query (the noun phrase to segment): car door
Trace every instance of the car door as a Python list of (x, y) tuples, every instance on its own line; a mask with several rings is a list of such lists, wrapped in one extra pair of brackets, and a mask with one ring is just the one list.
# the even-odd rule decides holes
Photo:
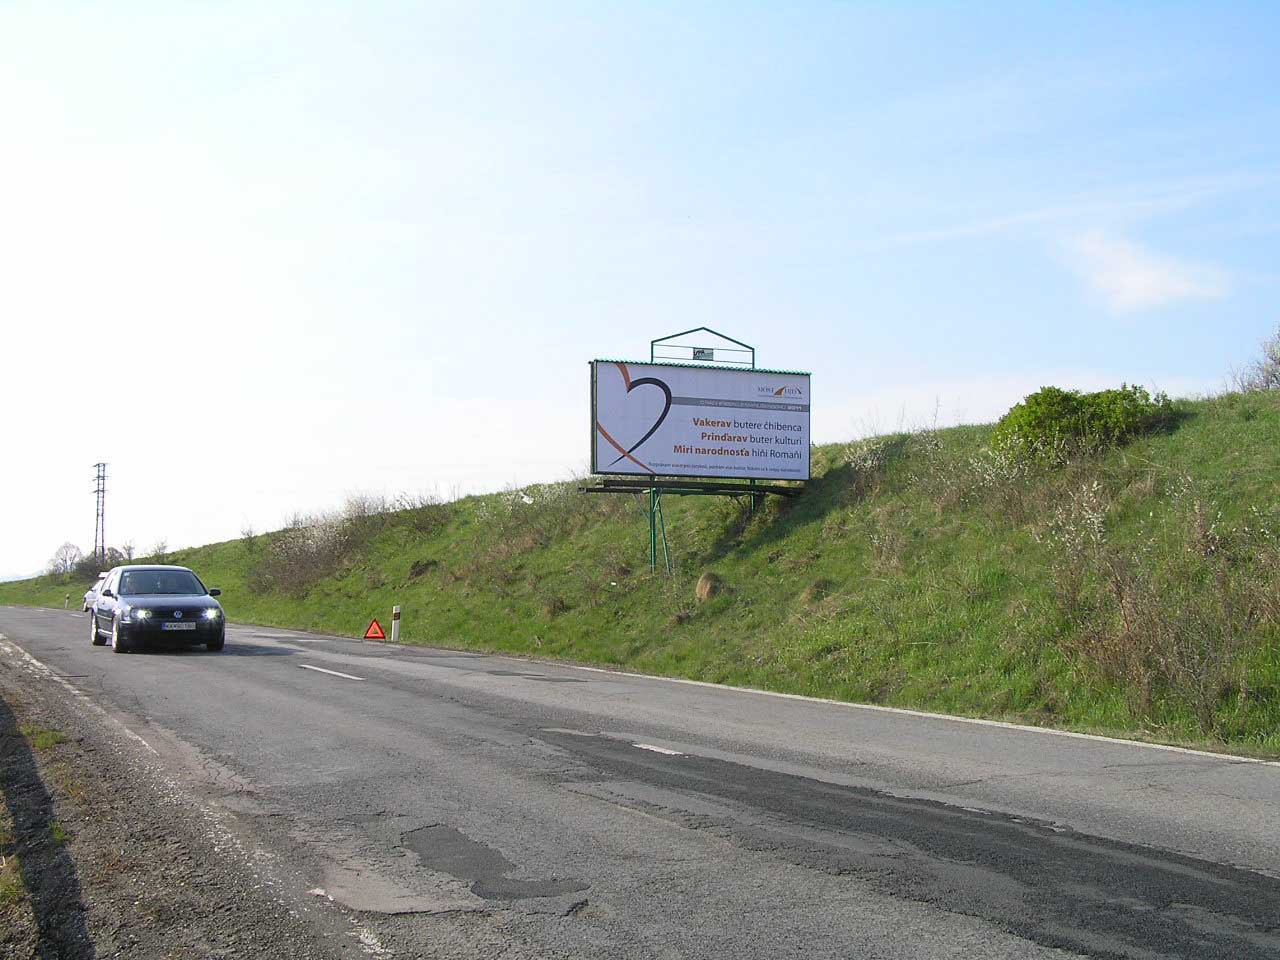
[(108, 597), (104, 595), (109, 591), (114, 594), (118, 591), (119, 572), (112, 570), (101, 585), (95, 598), (91, 614), (94, 618), (96, 627), (100, 630), (109, 629), (114, 612), (114, 597)]

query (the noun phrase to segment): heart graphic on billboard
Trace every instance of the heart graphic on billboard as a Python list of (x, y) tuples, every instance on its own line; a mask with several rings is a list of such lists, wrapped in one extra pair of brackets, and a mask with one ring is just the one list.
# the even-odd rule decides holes
[(645, 433), (632, 445), (620, 454), (610, 465), (614, 465), (635, 451), (656, 432), (668, 415), (672, 404), (672, 392), (666, 383), (658, 379), (650, 377), (639, 378), (631, 380), (624, 369), (624, 377), (628, 394), (641, 387), (655, 387), (661, 391), (664, 397), (664, 404), (661, 411)]
[[(657, 404), (657, 394), (642, 392), (635, 400), (622, 403), (631, 410), (622, 417), (627, 421), (625, 425), (615, 420), (610, 424), (615, 431), (622, 426), (633, 429), (637, 422), (648, 425), (638, 439), (628, 447), (619, 442), (596, 416), (595, 429), (618, 453), (618, 457), (609, 466), (615, 466), (623, 460), (629, 460), (642, 470), (653, 474), (653, 468), (636, 457), (635, 453), (658, 429), (671, 411), (671, 390), (666, 383), (652, 376), (641, 376), (632, 381), (627, 365), (615, 361), (613, 365), (620, 372), (627, 394), (642, 387), (657, 389), (662, 396), (662, 409), (656, 413), (649, 413)], [(635, 433), (627, 429), (627, 441)], [(613, 414), (617, 415), (618, 411), (614, 407)]]

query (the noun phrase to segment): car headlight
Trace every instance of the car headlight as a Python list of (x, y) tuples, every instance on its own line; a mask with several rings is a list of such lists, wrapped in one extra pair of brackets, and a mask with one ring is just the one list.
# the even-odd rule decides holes
[(130, 608), (126, 613), (126, 619), (144, 620), (148, 619), (152, 616), (152, 612), (148, 609), (134, 608)]
[(207, 608), (203, 615), (205, 619), (212, 620), (218, 619), (221, 615), (221, 611), (217, 608)]

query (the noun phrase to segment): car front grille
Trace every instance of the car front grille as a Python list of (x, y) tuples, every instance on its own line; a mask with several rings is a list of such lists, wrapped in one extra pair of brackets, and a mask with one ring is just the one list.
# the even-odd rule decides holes
[[(151, 608), (152, 619), (159, 621), (189, 621), (198, 622), (203, 619), (203, 609), (193, 609), (158, 606)], [(176, 610), (181, 610), (183, 616), (179, 617), (175, 616)]]

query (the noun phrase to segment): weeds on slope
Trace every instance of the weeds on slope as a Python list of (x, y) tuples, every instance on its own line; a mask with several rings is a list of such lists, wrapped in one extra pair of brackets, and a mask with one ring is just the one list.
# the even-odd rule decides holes
[(352, 494), (340, 511), (313, 515), (293, 514), (283, 530), (269, 536), (263, 548), (253, 538), (245, 539), (246, 548), (254, 554), (248, 577), (249, 585), (254, 591), (300, 597), (318, 583), (343, 571), (348, 564), (361, 555), (370, 542), (391, 524), (404, 524), (420, 533), (428, 535), (446, 526), (454, 516), (455, 506), (430, 496), (402, 495), (393, 499), (365, 494)]
[(1213, 736), (1228, 735), (1252, 699), (1245, 655), (1274, 639), (1280, 620), (1280, 518), (1252, 506), (1246, 522), (1228, 525), (1215, 505), (1196, 490), (1191, 477), (1176, 478), (1158, 516), (1153, 510), (1146, 533), (1135, 543), (1114, 543), (1106, 530), (1110, 499), (1099, 479), (1078, 488), (1056, 511), (1041, 539), (1059, 560), (1053, 565), (1056, 603), (1070, 628), (1060, 638), (1065, 652), (1121, 688), (1133, 718), (1159, 722), (1183, 706), (1194, 718), (1200, 733)]

